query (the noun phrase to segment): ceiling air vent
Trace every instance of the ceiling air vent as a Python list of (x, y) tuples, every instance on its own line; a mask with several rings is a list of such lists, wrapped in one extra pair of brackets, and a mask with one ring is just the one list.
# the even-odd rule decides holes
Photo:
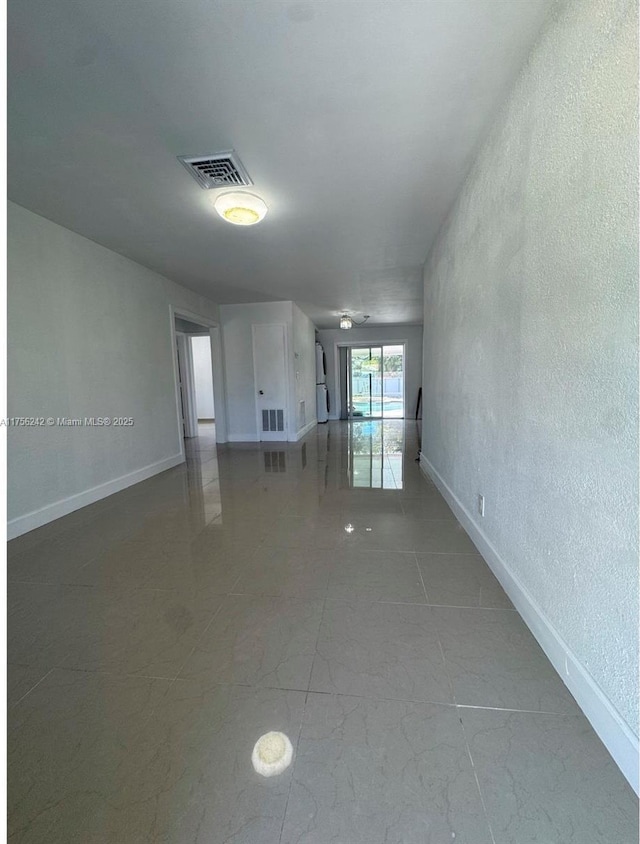
[(205, 189), (215, 189), (227, 187), (248, 186), (253, 183), (234, 150), (230, 150), (222, 152), (203, 156), (188, 157), (179, 155), (178, 159), (191, 174), (201, 187)]

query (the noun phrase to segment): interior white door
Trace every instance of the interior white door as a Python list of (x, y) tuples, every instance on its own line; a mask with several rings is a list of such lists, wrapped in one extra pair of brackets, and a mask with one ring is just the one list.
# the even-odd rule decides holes
[(287, 441), (287, 419), (288, 411), (286, 361), (286, 343), (285, 326), (281, 324), (254, 324), (252, 327), (257, 419), (259, 439), (265, 441)]

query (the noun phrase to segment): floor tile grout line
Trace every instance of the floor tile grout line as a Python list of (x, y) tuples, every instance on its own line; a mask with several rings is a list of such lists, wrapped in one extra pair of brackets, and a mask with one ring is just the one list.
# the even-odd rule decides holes
[[(223, 682), (212, 682), (211, 687), (227, 687), (250, 688), (257, 690), (264, 689), (286, 692), (293, 692), (308, 695), (331, 696), (364, 700), (376, 702), (401, 703), (420, 706), (446, 707), (450, 709), (464, 709), (530, 715), (541, 715), (562, 718), (571, 717), (571, 713), (501, 707), (494, 707), (415, 698), (388, 697), (330, 690), (325, 691), (288, 686), (263, 685), (252, 683), (244, 683), (235, 681)], [(176, 682), (198, 682), (196, 677), (165, 676), (108, 670), (99, 667), (95, 668), (76, 667), (59, 663), (52, 667), (34, 686), (31, 691), (55, 670), (74, 672), (80, 674), (109, 676), (113, 677), (155, 681), (169, 684), (168, 688)], [(26, 665), (20, 665), (16, 667), (31, 667)]]
[(307, 682), (307, 687), (303, 704), (298, 734), (294, 748), (294, 759), (290, 777), (288, 791), (282, 818), (282, 822), (278, 842), (281, 844), (292, 790), (300, 745), (301, 738), (303, 730), (307, 704), (309, 699), (313, 670), (318, 652), (318, 644), (324, 619), (326, 603), (326, 595), (328, 591), (331, 572), (330, 570), (327, 575), (327, 579), (325, 587), (325, 595), (323, 600), (321, 612), (315, 640), (313, 657), (309, 671)]

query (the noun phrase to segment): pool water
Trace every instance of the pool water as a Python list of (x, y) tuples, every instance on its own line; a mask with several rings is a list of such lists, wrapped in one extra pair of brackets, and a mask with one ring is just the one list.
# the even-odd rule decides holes
[(392, 413), (402, 415), (404, 406), (402, 401), (392, 401), (382, 402), (379, 400), (375, 400), (370, 403), (368, 400), (354, 399), (353, 404), (354, 410), (365, 415), (380, 415), (384, 412), (385, 415)]

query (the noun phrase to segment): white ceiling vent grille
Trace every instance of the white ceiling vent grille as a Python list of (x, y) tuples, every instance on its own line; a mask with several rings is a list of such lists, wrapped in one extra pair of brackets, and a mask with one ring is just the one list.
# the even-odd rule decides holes
[(191, 157), (181, 156), (177, 158), (191, 174), (201, 187), (205, 189), (215, 189), (227, 187), (248, 186), (253, 183), (234, 150), (230, 150), (209, 155)]

